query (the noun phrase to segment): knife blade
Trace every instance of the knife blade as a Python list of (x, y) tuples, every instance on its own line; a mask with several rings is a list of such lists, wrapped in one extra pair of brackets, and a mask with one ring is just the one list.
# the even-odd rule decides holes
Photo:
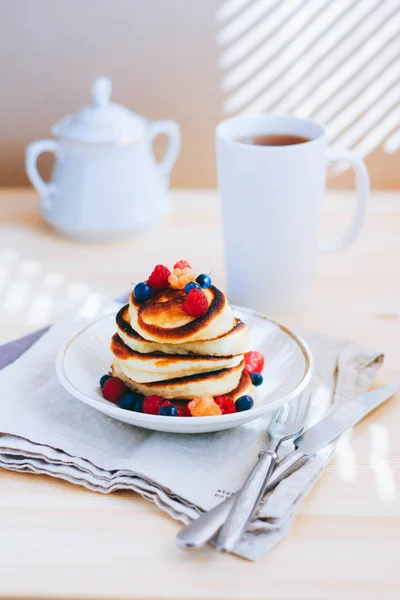
[[(388, 399), (400, 389), (400, 384), (383, 387), (369, 391), (344, 405), (334, 409), (322, 419), (307, 430), (294, 441), (295, 450), (279, 462), (272, 475), (266, 491), (271, 491), (278, 483), (301, 467), (317, 452), (334, 441), (346, 430), (357, 423), (375, 408)], [(179, 546), (185, 548), (197, 548), (212, 540), (227, 517), (236, 494), (232, 494), (214, 508), (204, 513), (197, 519), (182, 528), (179, 532), (176, 539)]]
[(346, 430), (358, 422), (372, 410), (378, 406), (384, 401), (390, 397), (400, 389), (400, 385), (394, 385), (372, 390), (341, 406), (333, 410), (317, 423), (311, 427), (297, 438), (294, 442), (295, 447), (301, 450), (303, 454), (310, 456), (314, 454), (341, 435)]

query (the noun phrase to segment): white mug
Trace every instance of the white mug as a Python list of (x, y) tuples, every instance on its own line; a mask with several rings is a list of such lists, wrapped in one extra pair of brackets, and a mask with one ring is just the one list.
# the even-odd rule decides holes
[[(258, 116), (239, 116), (222, 121), (216, 128), (216, 141), (218, 181), (222, 202), (224, 247), (228, 294), (231, 302), (276, 315), (300, 311), (310, 306), (314, 288), (317, 250), (330, 251), (345, 249), (356, 239), (362, 227), (369, 193), (369, 178), (364, 162), (351, 151), (330, 149), (325, 128), (314, 121), (295, 117), (263, 114)], [(347, 231), (339, 238), (320, 243), (319, 234), (326, 183), (327, 164), (332, 161), (347, 161), (355, 171), (357, 203), (353, 219)], [(307, 142), (283, 146), (263, 146), (237, 141), (242, 138), (266, 134), (287, 134), (307, 138)]]
[[(92, 103), (73, 115), (67, 116), (51, 128), (56, 139), (40, 140), (30, 143), (26, 150), (26, 169), (29, 178), (41, 196), (41, 211), (44, 218), (54, 229), (67, 236), (83, 240), (99, 240), (123, 239), (145, 225), (154, 223), (170, 211), (169, 176), (180, 150), (180, 126), (172, 121), (158, 121), (150, 123), (146, 118), (111, 100), (112, 87), (111, 80), (105, 77), (95, 79), (92, 88)], [(52, 152), (56, 159), (50, 182), (44, 182), (37, 169), (37, 159), (42, 152)], [(153, 141), (159, 134), (168, 136), (168, 146), (162, 159), (158, 162), (153, 153)]]

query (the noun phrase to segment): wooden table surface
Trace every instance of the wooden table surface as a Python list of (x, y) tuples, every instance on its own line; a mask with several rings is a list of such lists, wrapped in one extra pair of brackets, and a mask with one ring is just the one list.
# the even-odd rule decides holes
[[(134, 493), (96, 494), (51, 478), (0, 471), (0, 597), (7, 598), (230, 599), (372, 599), (400, 599), (400, 411), (399, 394), (354, 428), (347, 458), (334, 457), (323, 476), (301, 506), (290, 535), (257, 564), (218, 553), (209, 548), (196, 552), (185, 552), (176, 547), (174, 539), (180, 525)], [(221, 287), (223, 283), (218, 195), (214, 191), (180, 190), (174, 193), (174, 212), (164, 222), (130, 242), (109, 245), (76, 243), (59, 237), (40, 220), (36, 195), (26, 190), (0, 191), (0, 341), (5, 341), (39, 327), (84, 295), (105, 292), (113, 296), (125, 290), (131, 281), (140, 280), (156, 263), (185, 258), (200, 268), (213, 269), (213, 278)], [(288, 326), (350, 338), (385, 352), (386, 359), (376, 384), (400, 382), (400, 193), (376, 193), (372, 196), (365, 228), (355, 245), (343, 253), (320, 255), (318, 267), (318, 281), (314, 307), (305, 314), (282, 318)], [(325, 226), (330, 230), (341, 230), (349, 219), (353, 203), (351, 194), (336, 193), (328, 196)]]

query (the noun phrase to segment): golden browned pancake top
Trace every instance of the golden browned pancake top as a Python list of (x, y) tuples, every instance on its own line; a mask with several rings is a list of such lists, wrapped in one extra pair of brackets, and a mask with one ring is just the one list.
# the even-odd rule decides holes
[[(122, 307), (118, 312), (116, 316), (116, 322), (119, 328), (128, 336), (139, 341), (144, 340), (142, 336), (131, 327), (129, 320), (129, 305), (127, 304)], [(236, 319), (234, 327), (230, 330), (229, 335), (237, 332), (240, 330), (246, 330), (247, 326), (244, 322), (239, 319)], [(224, 334), (215, 338), (211, 338), (207, 341), (212, 341), (212, 339), (218, 339), (222, 338)]]
[(155, 352), (144, 354), (142, 354), (128, 347), (119, 336), (116, 332), (112, 338), (111, 343), (111, 351), (115, 357), (121, 360), (125, 360), (130, 357), (139, 356), (143, 361), (152, 360), (155, 358), (159, 359), (158, 363), (161, 367), (163, 360), (166, 363), (171, 364), (174, 362), (178, 363), (183, 361), (187, 362), (192, 360), (195, 364), (199, 359), (210, 362), (210, 369), (212, 366), (213, 362), (217, 363), (221, 361), (221, 358), (230, 358), (230, 356), (220, 357), (222, 356), (202, 355), (191, 353), (185, 355), (181, 354), (166, 354), (162, 352)]
[(114, 376), (119, 377), (131, 389), (144, 395), (159, 394), (165, 399), (182, 400), (189, 400), (204, 393), (208, 393), (214, 396), (223, 395), (227, 394), (234, 399), (235, 399), (246, 393), (251, 388), (251, 381), (250, 376), (243, 371), (244, 362), (234, 369), (227, 369), (211, 373), (203, 373), (188, 377), (181, 377), (176, 379), (161, 381), (157, 381), (146, 383), (139, 383), (129, 378), (121, 368), (121, 366), (116, 360), (112, 363), (111, 372)]
[(244, 371), (243, 371), (238, 385), (235, 389), (230, 392), (227, 392), (227, 395), (231, 397), (234, 401), (248, 392), (252, 384), (250, 376)]
[[(182, 309), (186, 296), (184, 291), (170, 288), (154, 293), (147, 301), (140, 303), (136, 300), (132, 291), (130, 298), (130, 321), (133, 326), (133, 317), (136, 321), (134, 328), (147, 340), (164, 341), (172, 343), (178, 343), (182, 340), (208, 339), (208, 334), (212, 329), (214, 322), (217, 329), (215, 337), (230, 330), (234, 326), (235, 320), (229, 308), (224, 294), (215, 287), (211, 287), (203, 291), (209, 304), (207, 312), (202, 316), (195, 318), (187, 315)], [(221, 322), (222, 331), (218, 330), (217, 321), (222, 318), (225, 320)]]
[(192, 382), (190, 383), (203, 381), (210, 380), (214, 381), (219, 379), (223, 379), (228, 372), (243, 372), (244, 364), (244, 360), (236, 366), (229, 369), (222, 369), (217, 371), (197, 373), (187, 376), (152, 382), (148, 382), (146, 385), (150, 388), (153, 386), (155, 387), (164, 384), (170, 387), (176, 385), (180, 386), (187, 381)]
[(222, 357), (231, 356), (237, 356), (245, 353), (250, 350), (250, 342), (246, 324), (239, 320), (234, 318), (233, 323), (233, 327), (225, 334), (214, 336), (210, 335), (207, 340), (199, 341), (182, 341), (178, 343), (172, 344), (166, 341), (153, 341), (147, 340), (130, 325), (130, 318), (129, 305), (126, 305), (117, 313), (116, 318), (117, 332), (126, 345), (133, 350), (142, 354), (160, 352), (167, 354), (175, 354), (186, 355), (190, 354)]
[(131, 327), (129, 320), (129, 303), (121, 308), (118, 312), (116, 316), (116, 322), (118, 327), (125, 333), (130, 337), (139, 341), (144, 339)]

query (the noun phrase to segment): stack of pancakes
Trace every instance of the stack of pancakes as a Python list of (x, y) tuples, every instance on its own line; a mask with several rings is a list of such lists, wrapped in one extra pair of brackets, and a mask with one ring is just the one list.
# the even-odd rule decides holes
[(188, 316), (182, 309), (185, 298), (185, 291), (169, 288), (153, 293), (149, 300), (139, 304), (132, 293), (128, 304), (119, 311), (116, 318), (117, 330), (111, 341), (111, 350), (114, 356), (111, 373), (122, 380), (131, 390), (147, 395), (159, 395), (166, 399), (189, 400), (204, 393), (214, 396), (228, 395), (235, 399), (247, 392), (251, 385), (251, 380), (244, 370), (244, 355), (249, 349), (248, 333), (246, 324), (235, 318), (224, 294), (212, 286), (203, 290), (209, 305), (207, 312), (203, 316), (195, 318)]

